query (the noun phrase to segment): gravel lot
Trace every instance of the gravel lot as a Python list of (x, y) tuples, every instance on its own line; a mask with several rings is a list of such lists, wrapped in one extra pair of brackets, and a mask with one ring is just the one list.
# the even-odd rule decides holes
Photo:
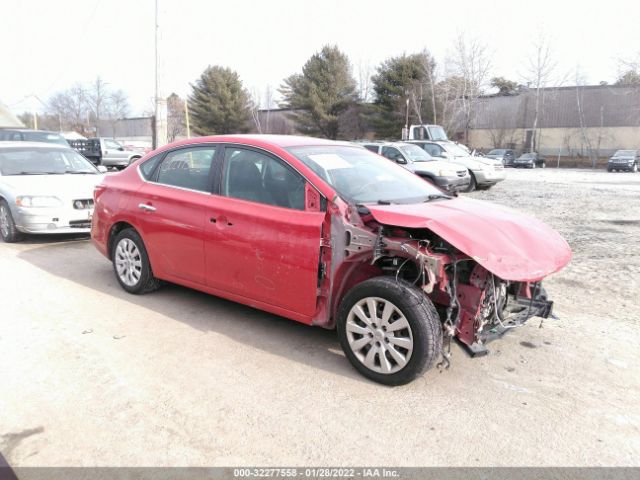
[(391, 389), (370, 382), (357, 374), (344, 358), (334, 333), (308, 327), (181, 287), (169, 286), (141, 298), (124, 293), (117, 284), (109, 264), (85, 238), (30, 239), (18, 245), (0, 244), (2, 310), (0, 314), (0, 451), (12, 466), (287, 465), (291, 466), (352, 465), (428, 466), (557, 465), (640, 465), (640, 254), (640, 175), (546, 169), (509, 172), (509, 179), (493, 189), (471, 194), (526, 211), (548, 222), (567, 238), (575, 253), (571, 265), (545, 282), (560, 320), (533, 321), (490, 345), (491, 355), (473, 360), (455, 345), (451, 369), (441, 374), (434, 370), (409, 385)]

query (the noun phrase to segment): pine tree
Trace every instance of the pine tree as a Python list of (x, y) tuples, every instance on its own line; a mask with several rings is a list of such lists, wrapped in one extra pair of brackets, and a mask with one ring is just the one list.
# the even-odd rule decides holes
[(194, 132), (201, 135), (236, 133), (243, 133), (248, 131), (248, 122), (250, 118), (250, 96), (243, 86), (238, 74), (230, 69), (219, 66), (209, 66), (192, 87), (193, 91), (188, 100), (189, 104), (190, 117)]
[(287, 78), (279, 90), (283, 97), (281, 107), (294, 109), (293, 117), (297, 124), (296, 128), (300, 132), (307, 135), (320, 136), (332, 139), (339, 138), (341, 127), (341, 116), (356, 100), (356, 83), (352, 75), (348, 57), (335, 46), (324, 46), (321, 51), (313, 55), (305, 64), (301, 74), (294, 74)]

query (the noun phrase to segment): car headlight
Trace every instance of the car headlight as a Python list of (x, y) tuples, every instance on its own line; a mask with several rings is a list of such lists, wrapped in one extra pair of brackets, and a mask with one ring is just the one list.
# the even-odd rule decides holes
[(16, 205), (23, 207), (56, 207), (61, 205), (62, 203), (60, 199), (54, 196), (18, 196), (15, 201)]
[(453, 176), (457, 176), (457, 172), (455, 170), (441, 169), (443, 170), (439, 170), (438, 175), (439, 176), (449, 177)]

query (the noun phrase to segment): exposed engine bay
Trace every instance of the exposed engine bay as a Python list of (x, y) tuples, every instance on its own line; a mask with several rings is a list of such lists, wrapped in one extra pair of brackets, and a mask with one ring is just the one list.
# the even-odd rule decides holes
[[(444, 345), (440, 367), (449, 367), (450, 343), (453, 338), (457, 338), (473, 356), (487, 354), (487, 342), (502, 336), (506, 331), (520, 326), (533, 317), (548, 318), (552, 313), (553, 302), (548, 300), (540, 281), (511, 281), (500, 278), (485, 268), (473, 258), (458, 249), (428, 229), (418, 229), (384, 225), (377, 222), (365, 205), (350, 206), (345, 214), (348, 222), (341, 221), (341, 215), (332, 215), (331, 229), (332, 249), (330, 262), (332, 272), (328, 277), (343, 286), (335, 285), (328, 289), (337, 296), (355, 281), (353, 271), (359, 269), (362, 276), (387, 275), (409, 282), (422, 290), (435, 306), (443, 325)], [(325, 276), (327, 266), (323, 264), (321, 255), (321, 272)]]

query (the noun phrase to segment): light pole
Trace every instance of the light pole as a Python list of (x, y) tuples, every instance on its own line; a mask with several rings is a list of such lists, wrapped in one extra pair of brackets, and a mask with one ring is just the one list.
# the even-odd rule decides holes
[(157, 148), (167, 144), (167, 106), (166, 99), (162, 92), (160, 80), (159, 52), (158, 48), (159, 40), (158, 4), (158, 0), (155, 0), (155, 138), (155, 143), (154, 148)]

